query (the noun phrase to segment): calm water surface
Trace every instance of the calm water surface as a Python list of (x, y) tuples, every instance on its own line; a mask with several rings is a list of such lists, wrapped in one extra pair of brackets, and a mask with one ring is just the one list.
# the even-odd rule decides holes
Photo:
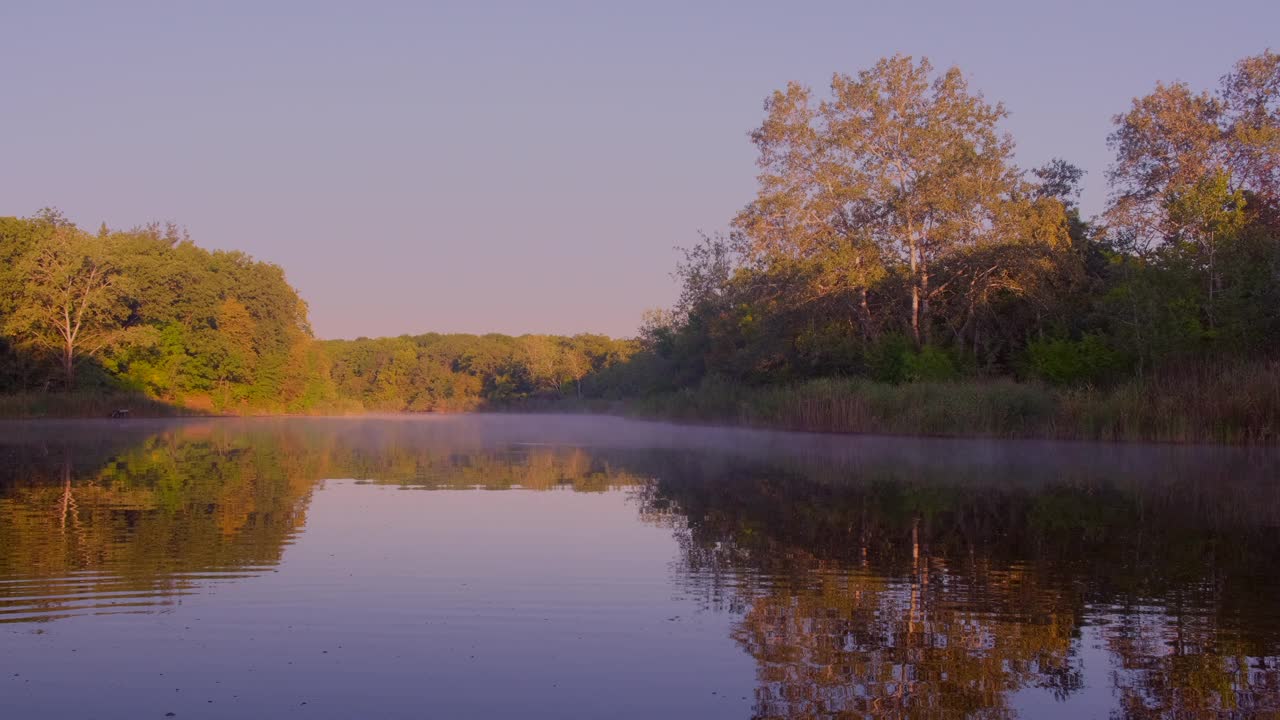
[(0, 423), (0, 718), (393, 718), (1280, 717), (1280, 454), (1261, 450), (844, 437), (685, 427), (602, 418), (519, 416)]

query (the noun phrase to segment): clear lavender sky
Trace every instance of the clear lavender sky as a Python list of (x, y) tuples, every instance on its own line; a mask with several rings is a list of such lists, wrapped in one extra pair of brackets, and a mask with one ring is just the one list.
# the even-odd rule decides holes
[(1105, 200), (1108, 119), (1162, 78), (1208, 87), (1238, 58), (1280, 43), (1280, 1), (1006, 2), (482, 2), (82, 2), (6, 0), (0, 4), (0, 214), (26, 215), (52, 204), (89, 229), (174, 219), (206, 247), (236, 248), (280, 264), (311, 306), (313, 323), (321, 338), (454, 331), (634, 333), (643, 309), (671, 303), (674, 246), (695, 242), (697, 230), (719, 231), (754, 192), (754, 152), (745, 133), (760, 121), (762, 98), (791, 79), (824, 88), (833, 71), (854, 72), (893, 52), (928, 56), (939, 66), (958, 64), (989, 98), (1006, 101), (1022, 164), (1030, 166), (1060, 155), (1088, 169), (1085, 211), (1096, 212)]

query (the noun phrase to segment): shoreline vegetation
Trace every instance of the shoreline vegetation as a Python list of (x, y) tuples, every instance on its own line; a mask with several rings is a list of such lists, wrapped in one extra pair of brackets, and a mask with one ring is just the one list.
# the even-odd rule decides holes
[(279, 267), (237, 252), (206, 250), (173, 223), (86, 232), (53, 208), (25, 218), (0, 216), (0, 417), (105, 417), (127, 408), (131, 417), (516, 411), (608, 412), (650, 418), (825, 432), (1249, 444), (1280, 443), (1280, 55), (1269, 51), (1238, 61), (1212, 90), (1162, 82), (1114, 115), (1106, 210), (1086, 219), (1078, 204), (1085, 173), (1062, 158), (1028, 170), (1016, 165), (1014, 139), (1001, 128), (1008, 111), (972, 88), (959, 68), (937, 70), (926, 60), (894, 55), (853, 74), (834, 74), (827, 94), (793, 83), (767, 96), (762, 123), (749, 134), (758, 152), (757, 191), (723, 233), (701, 237), (675, 269), (682, 289), (672, 308), (647, 312), (636, 337), (436, 334), (331, 341), (314, 338), (305, 304)]
[(685, 390), (639, 399), (620, 408), (624, 414), (651, 419), (729, 424), (769, 429), (832, 433), (1121, 442), (1272, 444), (1279, 440), (1274, 422), (1280, 417), (1280, 366), (1230, 367), (1231, 375), (1200, 372), (1143, 381), (1135, 380), (1107, 388), (1086, 387), (1063, 389), (1004, 378), (891, 385), (863, 379), (816, 379), (793, 385), (746, 387), (713, 382)]
[[(1213, 368), (1205, 367), (1145, 380), (1135, 380), (1105, 388), (1059, 388), (1005, 378), (914, 383), (895, 385), (859, 378), (821, 378), (793, 384), (750, 387), (712, 379), (692, 388), (627, 399), (561, 397), (443, 412), (537, 412), (603, 414), (651, 420), (826, 433), (1119, 442), (1271, 444), (1280, 440), (1275, 422), (1280, 416), (1280, 363)], [(109, 417), (114, 410), (127, 409), (133, 418), (234, 417), (241, 415), (168, 404), (132, 394), (38, 394), (0, 396), (0, 419), (20, 419)], [(377, 412), (347, 405), (287, 414), (345, 416)], [(286, 413), (250, 413), (244, 415), (278, 416)]]

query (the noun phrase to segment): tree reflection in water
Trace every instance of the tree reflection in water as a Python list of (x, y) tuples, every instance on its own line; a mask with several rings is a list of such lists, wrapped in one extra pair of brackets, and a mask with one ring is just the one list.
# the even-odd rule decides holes
[[(513, 420), (440, 423), (275, 420), (256, 422), (138, 423), (116, 433), (9, 433), (0, 444), (0, 622), (45, 621), (72, 614), (162, 611), (196, 588), (273, 569), (302, 530), (311, 495), (325, 478), (347, 478), (411, 489), (523, 489), (632, 493), (642, 520), (670, 528), (679, 548), (674, 583), (708, 609), (734, 615), (733, 640), (758, 664), (754, 714), (761, 718), (900, 717), (1003, 717), (1015, 715), (1022, 692), (1047, 692), (1060, 699), (1105, 691), (1118, 717), (1251, 717), (1280, 713), (1280, 614), (1275, 611), (1280, 505), (1273, 455), (1151, 448), (1140, 454), (1083, 446), (1035, 445), (1031, 459), (1011, 460), (1000, 445), (864, 442), (855, 454), (814, 436), (704, 435), (688, 430), (603, 436), (544, 422), (533, 431)], [(1097, 688), (1097, 664), (1105, 659), (1107, 688)]]
[(122, 437), (68, 434), (0, 445), (5, 462), (0, 465), (0, 623), (57, 619), (71, 614), (145, 612), (172, 605), (180, 597), (210, 582), (239, 579), (273, 568), (305, 525), (307, 505), (315, 488), (324, 478), (348, 478), (426, 489), (567, 489), (593, 493), (640, 482), (576, 448), (454, 446), (462, 439), (452, 434), (423, 443), (386, 430), (365, 434), (340, 425), (185, 423), (154, 433), (127, 433)]
[(682, 547), (682, 579), (710, 605), (742, 613), (733, 638), (758, 661), (757, 717), (1011, 717), (1015, 691), (1040, 687), (1063, 699), (1083, 689), (1081, 647), (1084, 627), (1097, 632), (1114, 667), (1112, 678), (1120, 717), (1248, 717), (1280, 711), (1280, 619), (1272, 606), (1277, 588), (1270, 565), (1280, 554), (1272, 488), (1259, 506), (1256, 486), (1225, 477), (1171, 478), (1152, 486), (1121, 482), (1013, 482), (1011, 478), (897, 477), (858, 472), (840, 482), (823, 482), (779, 468), (727, 464), (718, 471), (681, 471), (677, 462), (646, 490), (644, 505), (650, 517), (670, 519)]

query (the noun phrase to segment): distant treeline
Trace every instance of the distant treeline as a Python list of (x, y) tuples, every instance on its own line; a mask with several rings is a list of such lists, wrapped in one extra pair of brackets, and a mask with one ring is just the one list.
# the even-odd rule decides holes
[(204, 250), (173, 226), (150, 225), (126, 231), (83, 232), (51, 209), (28, 219), (0, 218), (0, 321), (4, 330), (0, 353), (0, 392), (28, 396), (65, 391), (92, 398), (107, 392), (142, 395), (186, 408), (218, 412), (447, 411), (510, 404), (533, 398), (583, 394), (583, 379), (632, 355), (636, 343), (597, 336), (429, 335), (347, 341), (316, 341), (307, 322), (307, 309), (278, 266), (255, 261), (242, 253)]
[(474, 409), (484, 404), (507, 404), (541, 395), (580, 394), (583, 378), (631, 355), (635, 344), (598, 337), (428, 335), (346, 341), (314, 341), (304, 304), (277, 266), (255, 261), (240, 253), (203, 250), (174, 227), (147, 226), (127, 231), (82, 232), (52, 210), (28, 219), (0, 218), (0, 247), (7, 271), (0, 278), (0, 312), (6, 337), (0, 362), (0, 390), (11, 393), (73, 390), (82, 393), (133, 392), (185, 407), (220, 412), (433, 411)]
[[(936, 72), (929, 62), (896, 55), (854, 75), (836, 74), (825, 97), (794, 83), (767, 98), (763, 123), (750, 134), (759, 151), (758, 193), (733, 220), (728, 233), (704, 237), (677, 267), (683, 290), (674, 308), (649, 313), (635, 341), (600, 337), (422, 335), (348, 341), (313, 341), (303, 304), (278, 268), (236, 253), (203, 251), (171, 225), (87, 234), (51, 210), (28, 219), (0, 218), (0, 390), (18, 394), (61, 390), (134, 392), (190, 407), (238, 412), (456, 410), (556, 401), (680, 396), (717, 409), (711, 416), (743, 415), (736, 388), (792, 385), (829, 377), (860, 379), (878, 391), (920, 383), (983, 384), (997, 378), (1031, 382), (1037, 396), (983, 406), (998, 434), (1033, 413), (1043, 428), (1059, 427), (1064, 397), (1073, 417), (1101, 429), (1072, 434), (1128, 436), (1133, 402), (1158, 389), (1168, 403), (1141, 410), (1153, 418), (1178, 405), (1179, 377), (1198, 378), (1186, 402), (1220, 402), (1196, 416), (1240, 426), (1222, 437), (1274, 436), (1280, 429), (1280, 383), (1273, 382), (1280, 353), (1280, 56), (1269, 51), (1239, 61), (1212, 90), (1161, 83), (1114, 118), (1108, 204), (1101, 216), (1085, 219), (1077, 205), (1084, 173), (1064, 159), (1027, 171), (1013, 163), (1014, 141), (1000, 129), (1006, 110), (970, 88), (959, 69)], [(877, 417), (901, 414), (896, 394), (878, 410), (837, 410), (853, 418), (819, 424), (824, 429), (863, 429)], [(930, 431), (967, 416), (930, 399)], [(1221, 386), (1204, 382), (1225, 361), (1247, 382)], [(767, 423), (769, 412), (756, 393), (751, 414)], [(811, 385), (817, 394), (868, 385)], [(1124, 390), (1085, 401), (1079, 392)], [(1188, 439), (1200, 436), (1167, 429), (1165, 436)]]
[(516, 337), (504, 335), (427, 334), (419, 336), (318, 342), (329, 365), (327, 374), (337, 398), (369, 410), (400, 411), (447, 411), (519, 407), (534, 401), (597, 397), (603, 392), (598, 380), (605, 370), (628, 360), (638, 349), (637, 342), (587, 334), (571, 336), (527, 335)]

